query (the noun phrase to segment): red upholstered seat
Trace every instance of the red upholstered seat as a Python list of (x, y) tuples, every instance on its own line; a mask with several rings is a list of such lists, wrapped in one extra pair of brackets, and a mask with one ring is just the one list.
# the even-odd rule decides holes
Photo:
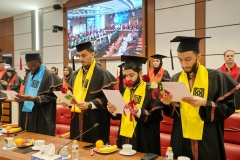
[(227, 159), (230, 160), (235, 160), (239, 159), (240, 160), (240, 114), (235, 113), (225, 120), (224, 131), (224, 142), (226, 153)]
[(171, 146), (170, 145), (171, 134), (161, 133), (160, 134), (160, 146), (161, 156), (165, 157), (167, 149), (167, 147)]
[(118, 133), (120, 122), (120, 120), (112, 120), (111, 118), (110, 123), (110, 132), (109, 139), (110, 145), (112, 145), (116, 144), (117, 136), (118, 138)]
[[(227, 159), (230, 160), (240, 160), (240, 114), (235, 113), (225, 120), (224, 131), (224, 142), (226, 153)], [(165, 156), (166, 150), (169, 145), (170, 147), (170, 142), (172, 129), (173, 119), (165, 116), (163, 114), (163, 119), (160, 124), (160, 142), (161, 156)]]
[(225, 120), (224, 131), (224, 140), (225, 142), (239, 144), (240, 146), (240, 114), (234, 114), (232, 115), (228, 118)]
[(227, 160), (240, 160), (240, 145), (238, 144), (226, 143), (225, 141), (224, 146), (225, 144), (225, 148)]
[(161, 156), (164, 156), (165, 158), (165, 154), (168, 146), (169, 147), (170, 146), (170, 142), (172, 129), (173, 119), (168, 117), (164, 115), (163, 114), (163, 119), (160, 123), (160, 146)]
[(70, 132), (70, 126), (71, 116), (71, 112), (69, 108), (65, 108), (60, 105), (57, 105), (56, 116), (56, 129), (55, 136), (59, 136), (68, 132)]

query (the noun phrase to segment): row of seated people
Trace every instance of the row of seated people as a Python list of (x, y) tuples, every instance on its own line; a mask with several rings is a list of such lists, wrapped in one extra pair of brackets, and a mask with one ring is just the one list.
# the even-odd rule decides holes
[(68, 39), (71, 41), (75, 41), (76, 40), (80, 37), (85, 36), (92, 35), (96, 37), (98, 36), (98, 37), (102, 35), (105, 35), (106, 33), (106, 31), (102, 29), (98, 30), (87, 30), (83, 32), (78, 33), (80, 34), (72, 35), (70, 33)]
[(106, 54), (102, 56), (105, 57), (111, 57), (114, 52), (117, 52), (123, 41), (123, 35), (119, 37), (115, 43), (112, 43), (111, 47), (110, 45), (108, 49), (110, 49), (104, 53)]
[(109, 46), (110, 46), (118, 40), (119, 36), (119, 30), (115, 30), (110, 36), (106, 36), (106, 40), (101, 40), (100, 43), (97, 44), (95, 48), (96, 48), (95, 50), (95, 54), (99, 57), (101, 57), (105, 55), (106, 53), (107, 50), (108, 52)]
[(134, 54), (137, 48), (138, 44), (138, 38), (140, 37), (136, 36), (132, 36), (132, 40), (127, 42), (127, 45), (126, 50), (124, 54), (130, 54), (128, 55)]
[[(135, 25), (127, 23), (125, 24), (121, 24), (121, 28), (119, 29), (124, 30), (133, 30), (133, 29), (137, 30), (141, 29), (142, 26), (138, 24), (133, 24)], [(109, 25), (106, 25), (105, 28), (107, 30), (115, 30), (116, 28), (117, 27), (113, 24)]]

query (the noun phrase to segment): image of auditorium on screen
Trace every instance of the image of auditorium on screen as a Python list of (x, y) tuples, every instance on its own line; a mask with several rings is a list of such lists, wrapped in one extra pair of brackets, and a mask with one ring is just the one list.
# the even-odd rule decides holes
[[(67, 11), (68, 21), (68, 45), (69, 59), (71, 59), (71, 55), (75, 52), (75, 46), (80, 43), (91, 41), (94, 47), (95, 56), (96, 58), (113, 57), (124, 55), (142, 54), (142, 38), (143, 34), (142, 19), (142, 0), (114, 0), (105, 2), (94, 4), (87, 6), (77, 8)], [(74, 59), (79, 58), (75, 54)]]

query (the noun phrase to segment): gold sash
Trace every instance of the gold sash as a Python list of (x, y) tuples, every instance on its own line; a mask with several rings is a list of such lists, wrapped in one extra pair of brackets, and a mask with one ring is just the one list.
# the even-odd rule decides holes
[[(84, 101), (88, 90), (89, 84), (90, 84), (93, 73), (96, 63), (95, 59), (94, 61), (89, 68), (89, 70), (88, 71), (85, 79), (83, 85), (82, 84), (83, 74), (83, 70), (81, 67), (76, 77), (73, 90), (73, 95), (77, 101), (77, 102)], [(79, 113), (82, 111), (76, 106), (72, 106), (71, 108), (71, 112), (75, 112)]]
[[(135, 120), (134, 115), (132, 121), (130, 121), (130, 114), (126, 114), (126, 116), (123, 114), (122, 113), (121, 122), (120, 131), (120, 135), (123, 136), (127, 137), (132, 138), (135, 128), (137, 124), (137, 122)], [(134, 93), (133, 97), (137, 103), (136, 105), (140, 108), (142, 108), (143, 102), (145, 98), (146, 86), (146, 82), (144, 82), (142, 81), (140, 85), (138, 87)], [(126, 88), (125, 92), (123, 97), (126, 103), (129, 103), (130, 101), (131, 93), (130, 88)]]
[[(202, 121), (199, 115), (199, 108), (201, 107), (193, 107), (193, 106), (189, 104), (184, 102), (180, 102), (181, 107), (180, 110), (181, 115), (182, 127), (183, 137), (195, 140), (202, 140), (204, 121)], [(197, 96), (207, 99), (208, 93), (208, 72), (206, 68), (199, 63), (198, 71), (197, 72), (193, 87), (192, 86), (191, 94)], [(186, 85), (189, 91), (190, 91), (187, 75), (184, 71), (182, 71), (179, 78), (178, 82), (184, 82)]]

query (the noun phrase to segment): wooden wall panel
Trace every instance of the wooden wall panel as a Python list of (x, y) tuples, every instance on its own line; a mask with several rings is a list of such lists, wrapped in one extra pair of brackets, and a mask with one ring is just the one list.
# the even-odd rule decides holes
[(0, 37), (3, 37), (4, 35), (4, 22), (0, 21)]
[(13, 36), (14, 35), (13, 24), (13, 18), (9, 19), (4, 23), (4, 32), (5, 36)]
[[(13, 56), (14, 50), (14, 36), (13, 21), (13, 17), (9, 18), (1, 20), (0, 21), (0, 32), (3, 32), (0, 35), (0, 47), (2, 50), (2, 52), (0, 52), (0, 57), (2, 57), (2, 55), (7, 54), (12, 54), (12, 56), (14, 59), (14, 54)], [(15, 64), (13, 62), (13, 59), (12, 60), (12, 64)], [(14, 67), (13, 65), (11, 66)]]
[[(196, 3), (195, 6), (195, 36), (198, 37), (205, 37), (205, 13), (206, 15), (205, 8), (206, 2), (201, 0), (196, 0), (195, 3)], [(201, 40), (200, 43), (200, 50), (202, 55), (205, 55), (205, 40)], [(205, 61), (206, 57), (204, 56), (202, 56), (200, 60), (200, 63), (205, 66)]]
[(74, 8), (83, 4), (85, 4), (89, 2), (89, 0), (80, 0), (82, 1), (76, 0), (69, 0), (66, 4), (66, 8), (70, 9), (68, 8)]
[(6, 50), (4, 50), (5, 52), (12, 51), (11, 53), (13, 53), (14, 49), (14, 36), (7, 36), (9, 37), (5, 37), (4, 47), (5, 45), (4, 49)]
[(1, 48), (3, 52), (4, 50), (4, 41), (5, 37), (0, 37), (0, 50)]
[(148, 21), (145, 21), (146, 33), (145, 31), (146, 41), (146, 45), (147, 47), (146, 52), (146, 56), (149, 58), (148, 63), (149, 64), (147, 68), (149, 70), (151, 62), (149, 57), (155, 54), (155, 0), (148, 0), (145, 2), (146, 6), (146, 14), (147, 12), (146, 19)]
[(64, 66), (69, 65), (68, 62), (69, 64), (68, 53), (68, 37), (67, 22), (67, 12), (66, 5), (64, 5), (63, 8), (63, 29), (64, 27), (63, 32), (63, 62)]

